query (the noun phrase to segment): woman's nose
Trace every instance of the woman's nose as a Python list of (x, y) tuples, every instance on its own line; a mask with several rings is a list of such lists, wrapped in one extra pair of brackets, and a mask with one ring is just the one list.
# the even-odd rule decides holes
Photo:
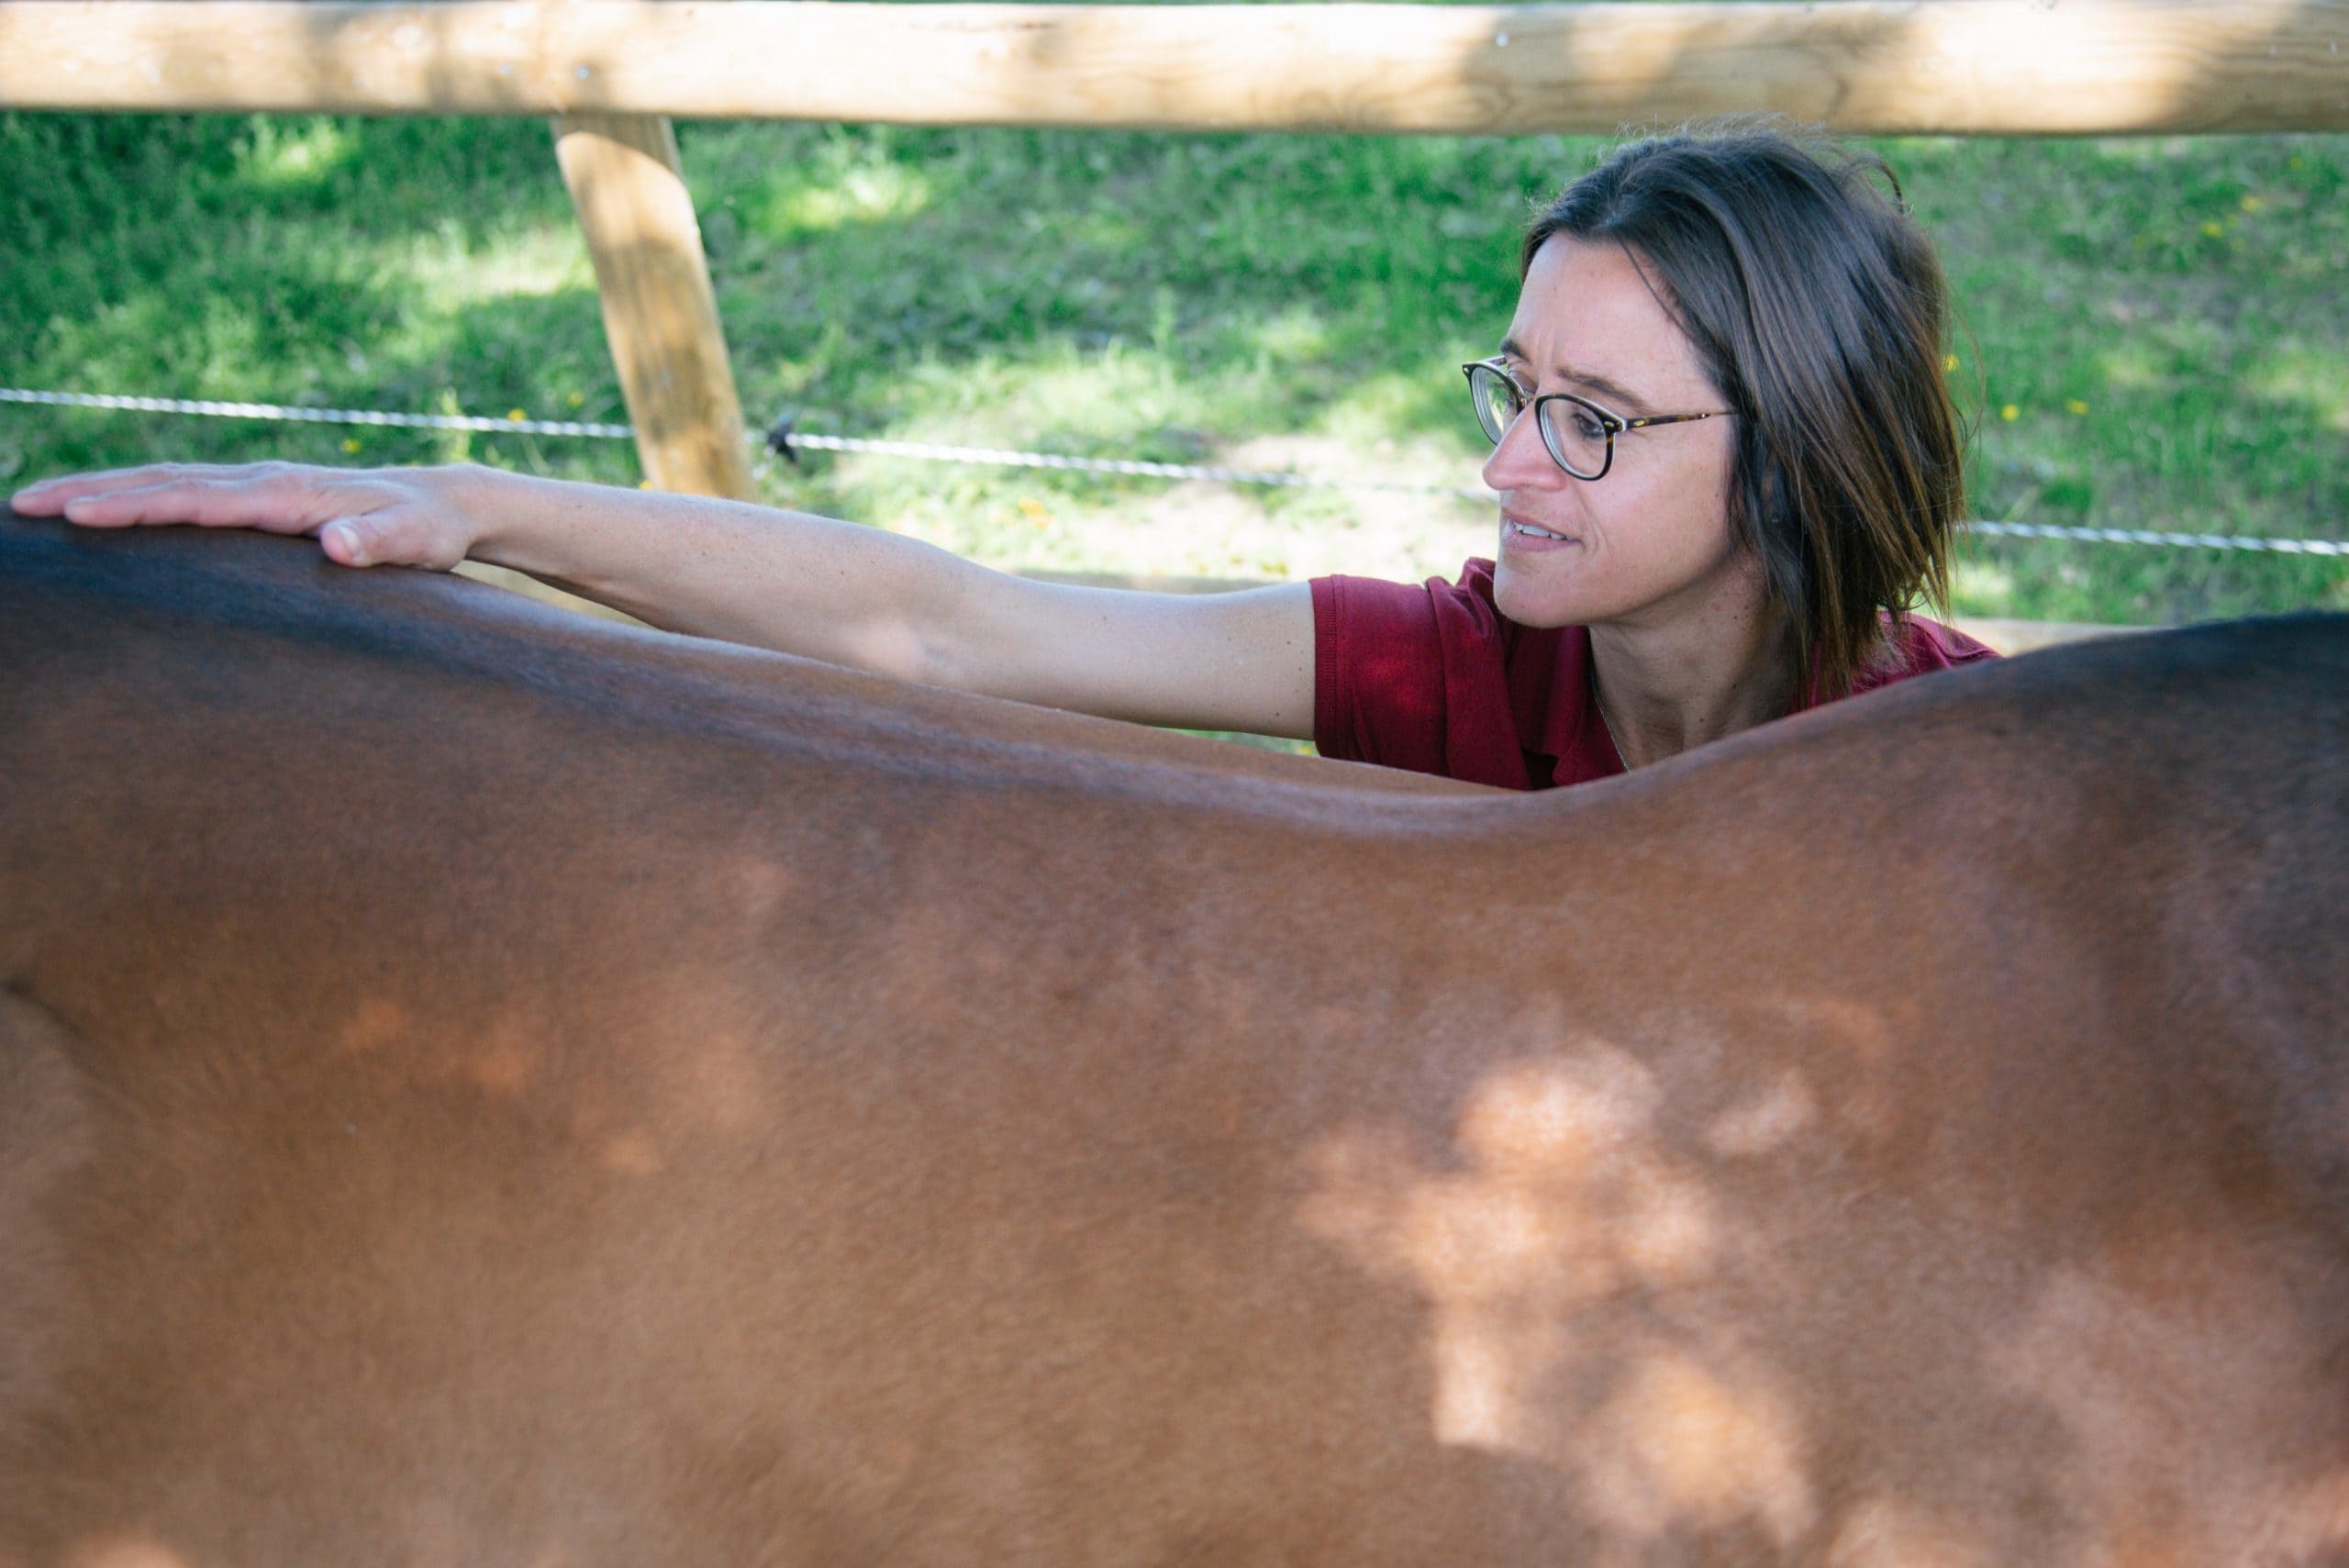
[(1530, 409), (1520, 413), (1504, 431), (1480, 473), (1486, 487), (1501, 492), (1515, 490), (1558, 487), (1569, 480), (1542, 443), (1538, 425)]

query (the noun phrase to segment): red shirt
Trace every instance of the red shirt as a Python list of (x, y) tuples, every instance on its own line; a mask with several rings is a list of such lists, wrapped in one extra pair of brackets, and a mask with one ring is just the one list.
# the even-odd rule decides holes
[[(1500, 617), (1492, 597), (1493, 562), (1472, 558), (1454, 584), (1434, 577), (1420, 586), (1344, 575), (1316, 578), (1310, 582), (1315, 619), (1316, 742), (1320, 753), (1515, 789), (1564, 786), (1626, 772), (1591, 694), (1591, 642), (1588, 628), (1530, 628)], [(1899, 667), (1858, 680), (1854, 692), (1997, 656), (1989, 647), (1934, 621), (1910, 617), (1898, 643)]]

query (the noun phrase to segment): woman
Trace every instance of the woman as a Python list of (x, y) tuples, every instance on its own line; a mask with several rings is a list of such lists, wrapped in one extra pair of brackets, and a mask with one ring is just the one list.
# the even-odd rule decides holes
[(475, 467), (352, 472), (271, 464), (219, 469), (149, 467), (49, 481), (15, 496), (17, 509), (95, 527), (186, 521), (316, 535), (335, 562), (450, 567), (468, 558), (510, 566), (673, 629), (791, 651), (907, 679), (1149, 723), (1314, 739), (1324, 752), (1518, 788), (1566, 784), (1622, 772), (1849, 692), (1990, 656), (1980, 644), (1903, 611), (1922, 595), (1945, 600), (1947, 552), (1964, 506), (1959, 437), (1943, 377), (1944, 286), (1930, 245), (1898, 203), (1866, 179), (1882, 161), (1806, 142), (1768, 122), (1736, 121), (1622, 147), (1552, 204), (1524, 239), (1521, 298), (1496, 356), (1464, 367), (1475, 414), (1496, 447), (1483, 475), (1500, 498), (1497, 557), (1420, 587), (1341, 577), (1204, 598), (1048, 585), (993, 573), (919, 542), (839, 522), (743, 504), (524, 478)]

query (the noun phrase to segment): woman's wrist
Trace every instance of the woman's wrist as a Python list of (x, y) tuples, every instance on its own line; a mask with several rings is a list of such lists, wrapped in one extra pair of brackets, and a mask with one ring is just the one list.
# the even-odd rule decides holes
[[(430, 470), (448, 509), (464, 528), (465, 558), (552, 579), (565, 579), (596, 562), (608, 571), (615, 543), (622, 543), (635, 520), (629, 514), (643, 510), (649, 496), (629, 488), (525, 475), (467, 462)], [(623, 559), (634, 552), (623, 547)]]
[(465, 558), (517, 571), (674, 630), (694, 628), (705, 609), (706, 590), (682, 571), (678, 541), (697, 536), (696, 506), (703, 498), (527, 475), (465, 462), (432, 471), (445, 510), (465, 531)]
[(529, 532), (530, 498), (527, 488), (533, 481), (476, 463), (463, 462), (437, 466), (427, 473), (465, 529), (464, 557), (500, 565), (515, 565), (503, 555), (517, 535)]

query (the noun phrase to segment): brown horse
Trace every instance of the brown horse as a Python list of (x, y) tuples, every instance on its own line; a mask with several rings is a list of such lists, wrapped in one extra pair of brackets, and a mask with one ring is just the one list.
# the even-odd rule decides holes
[(2349, 1533), (2349, 622), (2313, 617), (2089, 644), (1898, 685), (1577, 791), (1513, 796), (1150, 733), (573, 617), (446, 577), (339, 572), (289, 540), (2, 523), (0, 539), (0, 1563), (9, 1568), (555, 1568), (1729, 1565), (2341, 1568)]

